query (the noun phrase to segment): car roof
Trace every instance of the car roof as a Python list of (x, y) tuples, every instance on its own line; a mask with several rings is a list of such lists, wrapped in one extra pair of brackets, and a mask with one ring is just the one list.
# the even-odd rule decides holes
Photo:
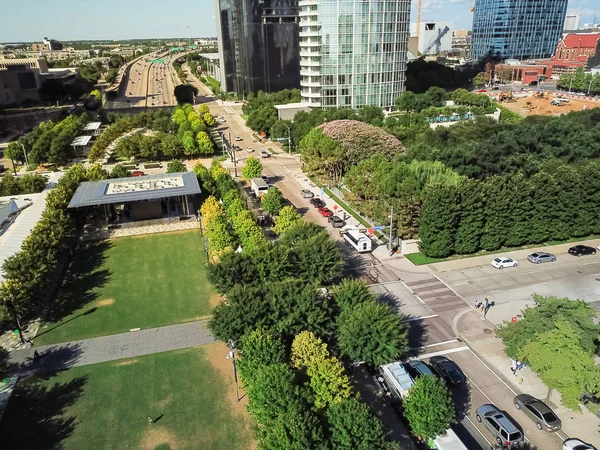
[(549, 412), (553, 412), (544, 402), (528, 394), (521, 394), (517, 396), (519, 400), (532, 406), (542, 414), (548, 413)]

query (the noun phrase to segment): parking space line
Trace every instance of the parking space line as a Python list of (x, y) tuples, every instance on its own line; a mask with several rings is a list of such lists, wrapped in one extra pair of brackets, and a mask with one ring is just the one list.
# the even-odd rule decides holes
[(452, 339), (452, 340), (431, 344), (429, 344), (422, 347), (425, 348), (429, 348), (435, 346), (447, 344), (451, 343), (458, 342), (458, 339)]
[(598, 264), (598, 262), (587, 262), (589, 263), (585, 263), (582, 265), (587, 265)]
[(435, 352), (424, 354), (422, 354), (417, 357), (413, 357), (408, 359), (407, 361), (414, 360), (420, 360), (433, 357), (434, 356), (439, 356), (468, 350), (469, 352), (470, 350), (469, 346), (464, 346), (462, 347)]

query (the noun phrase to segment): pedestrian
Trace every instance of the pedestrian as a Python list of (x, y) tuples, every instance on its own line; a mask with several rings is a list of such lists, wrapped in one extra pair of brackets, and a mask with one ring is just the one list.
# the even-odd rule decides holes
[(517, 370), (521, 370), (524, 366), (524, 363), (522, 361), (518, 361), (517, 366)]
[(484, 311), (487, 308), (490, 303), (489, 300), (489, 296), (487, 296), (485, 297), (484, 306)]
[(517, 365), (517, 361), (514, 359), (512, 359), (511, 366), (511, 371), (516, 377)]
[(489, 302), (486, 307), (485, 305), (484, 312), (484, 313), (483, 317), (485, 318), (488, 312), (491, 307), (491, 305)]
[(152, 424), (153, 422), (153, 420), (151, 416), (148, 416), (147, 421), (148, 419), (148, 424)]
[(474, 302), (474, 306), (477, 311), (479, 308), (479, 300), (476, 299)]

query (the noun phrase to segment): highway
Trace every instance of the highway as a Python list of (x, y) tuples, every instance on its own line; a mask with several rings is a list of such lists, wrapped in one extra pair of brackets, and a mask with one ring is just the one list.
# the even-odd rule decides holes
[(156, 57), (165, 61), (163, 62), (150, 62), (154, 58), (148, 55), (135, 62), (131, 67), (128, 75), (123, 81), (125, 88), (125, 95), (114, 100), (113, 108), (151, 107), (166, 106), (174, 106), (176, 101), (173, 93), (177, 76), (171, 63), (181, 54), (170, 56), (164, 55)]

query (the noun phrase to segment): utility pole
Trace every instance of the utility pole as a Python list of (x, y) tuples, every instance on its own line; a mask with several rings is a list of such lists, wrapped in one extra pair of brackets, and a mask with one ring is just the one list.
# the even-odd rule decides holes
[(234, 340), (229, 339), (227, 344), (231, 352), (227, 355), (227, 359), (231, 358), (233, 363), (234, 377), (235, 384), (236, 390), (236, 401), (238, 402), (240, 401), (239, 392), (237, 373), (237, 371), (235, 359), (235, 345), (233, 341)]
[(390, 216), (389, 235), (389, 245), (390, 257), (393, 253), (392, 246), (392, 236), (393, 216), (393, 207), (394, 206), (390, 205)]
[(23, 151), (24, 156), (26, 165), (29, 166), (29, 164), (26, 151), (23, 143), (21, 143), (21, 144)]

